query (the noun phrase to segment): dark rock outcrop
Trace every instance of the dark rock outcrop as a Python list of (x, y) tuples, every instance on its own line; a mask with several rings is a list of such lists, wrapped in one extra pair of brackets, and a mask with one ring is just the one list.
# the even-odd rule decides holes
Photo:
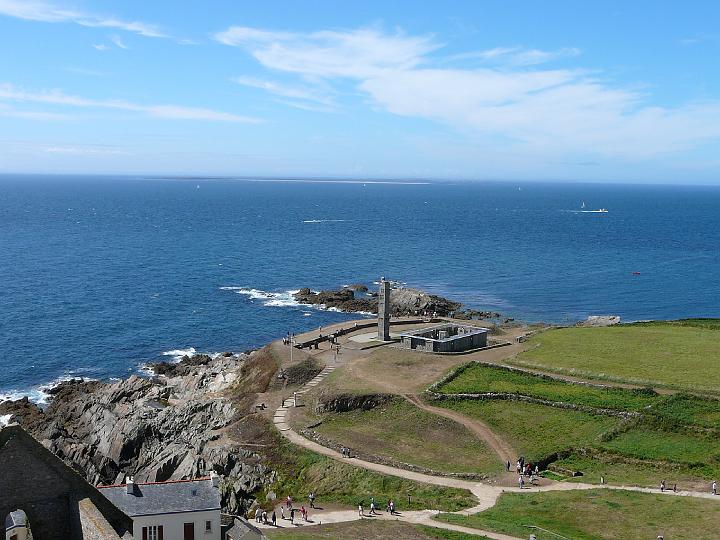
[[(439, 296), (430, 294), (416, 289), (401, 287), (392, 288), (390, 297), (391, 305), (391, 315), (396, 316), (417, 316), (425, 313), (446, 316), (454, 314), (463, 304)], [(295, 300), (303, 304), (322, 305), (329, 309), (335, 309), (346, 312), (361, 312), (378, 313), (378, 300), (376, 295), (369, 297), (363, 294), (361, 298), (356, 297), (355, 290), (362, 291), (356, 285), (338, 290), (327, 290), (315, 292), (308, 288), (300, 289), (294, 296)]]
[(93, 484), (122, 482), (126, 475), (133, 475), (137, 481), (160, 481), (197, 477), (213, 471), (223, 475), (222, 492), (224, 509), (230, 513), (243, 512), (252, 500), (252, 492), (274, 480), (274, 473), (264, 465), (262, 457), (228, 434), (247, 412), (240, 408), (236, 385), (245, 382), (242, 375), (244, 364), (253, 362), (245, 355), (220, 355), (214, 359), (204, 354), (183, 359), (179, 364), (154, 366), (159, 376), (149, 379), (136, 376), (112, 383), (71, 381), (59, 385), (49, 406), (44, 410), (25, 399), (0, 403), (0, 415), (9, 414), (45, 446), (81, 473)]

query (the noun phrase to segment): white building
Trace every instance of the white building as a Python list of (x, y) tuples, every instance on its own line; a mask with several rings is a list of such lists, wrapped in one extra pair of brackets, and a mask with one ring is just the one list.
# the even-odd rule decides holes
[(129, 478), (125, 484), (110, 486), (98, 486), (99, 491), (117, 507), (133, 520), (133, 539), (138, 540), (221, 540), (221, 500), (219, 490), (219, 477), (214, 475), (207, 478), (151, 483), (135, 483)]
[(28, 530), (27, 517), (24, 511), (20, 510), (16, 510), (9, 513), (5, 521), (5, 540), (26, 540), (28, 536)]

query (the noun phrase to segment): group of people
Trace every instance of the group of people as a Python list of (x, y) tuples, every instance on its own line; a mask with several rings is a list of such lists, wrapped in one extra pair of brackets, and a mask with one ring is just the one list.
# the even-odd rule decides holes
[(293, 344), (294, 338), (294, 334), (288, 332), (286, 336), (284, 337), (283, 338), (283, 345), (289, 345)]
[(259, 507), (255, 510), (255, 521), (258, 523), (268, 524), (270, 523), (274, 526), (276, 526), (277, 520), (277, 516), (274, 509), (269, 519), (268, 516), (268, 512)]
[[(516, 464), (516, 469), (518, 476), (518, 482), (521, 489), (525, 487), (525, 477), (529, 478), (529, 484), (535, 484), (539, 475), (539, 468), (537, 464), (533, 465), (532, 463), (526, 463), (524, 457), (521, 455)], [(506, 471), (509, 472), (511, 467), (510, 461), (506, 461)]]
[[(374, 497), (371, 497), (370, 501), (369, 512), (367, 515), (368, 516), (380, 515), (377, 511), (377, 506)], [(391, 515), (396, 515), (396, 509), (395, 504), (393, 500), (389, 500), (386, 507), (386, 511)], [(366, 517), (364, 509), (364, 501), (360, 501), (358, 505), (358, 514), (360, 518)]]
[(351, 452), (349, 448), (342, 446), (341, 447), (341, 452), (342, 456), (346, 458), (350, 458), (351, 456)]

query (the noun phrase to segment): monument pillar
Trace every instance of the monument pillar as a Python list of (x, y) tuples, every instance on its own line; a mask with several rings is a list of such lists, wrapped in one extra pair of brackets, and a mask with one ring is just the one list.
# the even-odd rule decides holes
[(383, 277), (380, 281), (378, 296), (378, 340), (383, 341), (390, 341), (390, 282)]

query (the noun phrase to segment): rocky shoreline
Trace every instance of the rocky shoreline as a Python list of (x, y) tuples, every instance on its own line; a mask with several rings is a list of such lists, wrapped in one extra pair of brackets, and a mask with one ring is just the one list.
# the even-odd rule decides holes
[[(176, 364), (161, 363), (153, 366), (158, 376), (145, 378), (134, 375), (127, 379), (110, 383), (74, 380), (62, 383), (53, 390), (53, 399), (45, 410), (26, 399), (0, 402), (0, 415), (10, 415), (45, 446), (81, 473), (92, 484), (110, 484), (124, 481), (125, 475), (133, 475), (137, 481), (160, 481), (197, 477), (214, 471), (223, 476), (222, 492), (223, 508), (230, 513), (242, 512), (253, 500), (253, 493), (274, 480), (274, 472), (264, 464), (263, 456), (243, 446), (243, 441), (230, 433), (246, 418), (254, 392), (269, 384), (270, 377), (253, 365), (264, 360), (260, 351), (249, 355), (226, 353), (215, 358), (205, 355), (186, 357)], [(238, 390), (237, 383), (247, 388)]]
[[(462, 303), (451, 300), (416, 289), (396, 286), (391, 291), (391, 316), (420, 316), (424, 314), (440, 316), (451, 316), (461, 319), (476, 319), (499, 318), (499, 313), (469, 309), (462, 309)], [(301, 289), (294, 294), (294, 299), (301, 304), (321, 305), (328, 309), (354, 313), (369, 313), (376, 314), (378, 310), (378, 303), (377, 294), (369, 291), (368, 287), (363, 284), (354, 284), (335, 290), (324, 290), (316, 292), (307, 287)]]

